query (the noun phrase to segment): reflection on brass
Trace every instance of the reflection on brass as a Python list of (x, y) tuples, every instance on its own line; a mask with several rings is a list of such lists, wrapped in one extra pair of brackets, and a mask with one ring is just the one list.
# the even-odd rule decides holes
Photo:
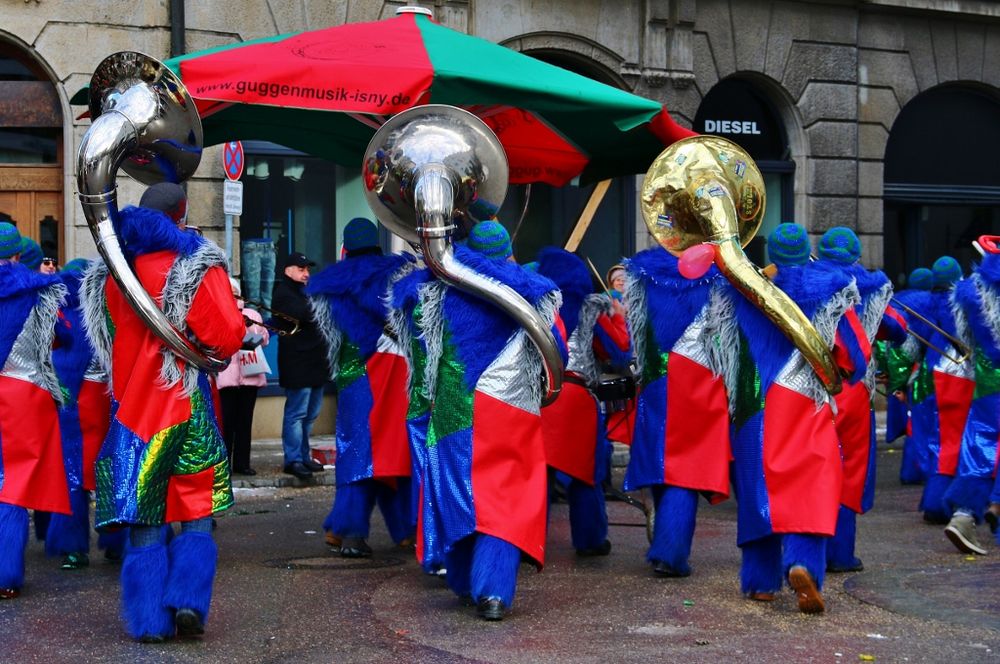
[(731, 141), (716, 136), (695, 136), (674, 143), (656, 158), (647, 173), (642, 187), (640, 204), (644, 220), (650, 232), (660, 245), (675, 255), (696, 244), (707, 242), (716, 245), (716, 263), (721, 273), (774, 323), (778, 326), (802, 354), (831, 394), (839, 393), (841, 380), (829, 347), (793, 300), (775, 286), (749, 261), (742, 249), (756, 234), (763, 220), (765, 209), (764, 182), (759, 170), (747, 152)]

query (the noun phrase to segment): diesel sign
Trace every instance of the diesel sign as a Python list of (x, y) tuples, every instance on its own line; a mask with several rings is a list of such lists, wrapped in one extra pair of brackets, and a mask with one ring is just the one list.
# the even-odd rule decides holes
[(750, 134), (757, 135), (761, 134), (755, 121), (750, 121), (712, 120), (706, 119), (704, 122), (704, 132), (709, 133), (734, 134)]

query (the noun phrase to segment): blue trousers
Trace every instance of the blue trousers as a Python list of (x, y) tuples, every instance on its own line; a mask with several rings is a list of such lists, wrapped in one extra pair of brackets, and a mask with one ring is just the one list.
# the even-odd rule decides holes
[(270, 307), (275, 274), (275, 248), (272, 240), (266, 239), (251, 239), (242, 241), (241, 248), (241, 274), (245, 289), (243, 294), (248, 302), (254, 302), (263, 303), (265, 307)]
[(292, 388), (286, 389), (286, 400), (284, 408), (282, 431), (282, 440), (285, 466), (297, 462), (304, 462), (310, 459), (310, 449), (309, 438), (313, 424), (318, 415), (322, 405), (323, 390), (321, 386), (312, 388)]

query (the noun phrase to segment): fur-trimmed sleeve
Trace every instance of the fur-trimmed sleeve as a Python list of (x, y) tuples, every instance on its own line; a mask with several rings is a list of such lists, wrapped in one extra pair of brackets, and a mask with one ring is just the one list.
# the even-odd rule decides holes
[(89, 340), (95, 352), (95, 358), (102, 370), (109, 375), (111, 371), (112, 341), (113, 337), (107, 306), (105, 289), (108, 275), (108, 267), (101, 261), (95, 260), (90, 262), (84, 273), (80, 288), (81, 310), (84, 326)]
[(325, 343), (331, 380), (335, 379), (339, 371), (339, 356), (343, 339), (343, 334), (336, 324), (332, 316), (330, 302), (320, 294), (308, 296), (308, 302), (312, 313), (312, 317)]

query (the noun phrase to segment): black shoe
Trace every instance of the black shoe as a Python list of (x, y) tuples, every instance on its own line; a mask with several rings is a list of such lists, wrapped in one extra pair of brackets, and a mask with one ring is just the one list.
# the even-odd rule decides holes
[(291, 474), (299, 479), (304, 480), (312, 478), (312, 471), (310, 471), (308, 467), (301, 462), (294, 462), (285, 466), (283, 472), (287, 474)]
[(610, 553), (612, 546), (609, 540), (606, 539), (600, 546), (586, 549), (577, 549), (575, 554), (579, 557), (593, 557), (606, 556)]
[(477, 615), (482, 618), (489, 621), (499, 621), (503, 620), (505, 614), (506, 608), (501, 599), (496, 597), (486, 597), (479, 600), (477, 607)]
[(367, 544), (364, 539), (353, 537), (344, 537), (341, 544), (340, 555), (346, 558), (367, 558), (372, 556), (372, 549)]
[(826, 569), (827, 573), (847, 573), (863, 571), (864, 567), (862, 562), (859, 558), (855, 557), (851, 563), (847, 565), (840, 565), (828, 563)]
[(667, 578), (682, 578), (690, 576), (690, 569), (680, 570), (674, 568), (662, 561), (654, 561), (653, 566), (653, 571), (656, 576)]
[(61, 564), (61, 569), (66, 570), (75, 570), (85, 568), (89, 566), (89, 556), (87, 553), (79, 552), (75, 552), (65, 556)]
[(257, 475), (257, 471), (251, 468), (245, 468), (243, 469), (239, 469), (235, 470), (235, 474), (243, 476), (253, 476)]
[(998, 515), (990, 510), (987, 510), (984, 514), (984, 519), (988, 525), (990, 529), (991, 533), (996, 534), (1000, 525), (1000, 518), (998, 518)]
[(325, 468), (323, 464), (311, 459), (304, 462), (305, 467), (314, 472), (324, 472)]
[(189, 637), (200, 636), (204, 634), (204, 623), (196, 610), (183, 608), (177, 610), (175, 616), (175, 625), (177, 636), (182, 638)]

